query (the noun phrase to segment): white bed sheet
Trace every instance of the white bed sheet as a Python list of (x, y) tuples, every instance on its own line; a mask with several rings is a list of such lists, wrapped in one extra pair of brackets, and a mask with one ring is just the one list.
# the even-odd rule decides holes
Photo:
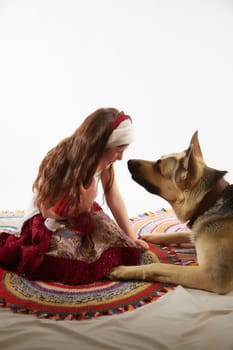
[(106, 316), (91, 320), (73, 321), (54, 321), (36, 318), (35, 316), (14, 314), (8, 309), (0, 307), (0, 350), (48, 350), (52, 349), (61, 350), (97, 350), (110, 349), (119, 350), (161, 350), (165, 349), (194, 350), (233, 350), (233, 292), (223, 296), (203, 291), (188, 289), (179, 286), (159, 299), (135, 310), (126, 312), (120, 315)]

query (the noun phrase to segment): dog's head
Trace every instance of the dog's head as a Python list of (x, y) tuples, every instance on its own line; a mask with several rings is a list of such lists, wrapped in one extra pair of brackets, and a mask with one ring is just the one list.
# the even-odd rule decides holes
[[(168, 201), (171, 205), (179, 218), (183, 221), (187, 220), (197, 204), (203, 197), (208, 190), (205, 188), (206, 184), (205, 181), (200, 181), (207, 169), (209, 169), (204, 162), (198, 138), (198, 132), (196, 131), (192, 137), (189, 146), (186, 150), (179, 153), (173, 153), (162, 157), (156, 161), (152, 161), (137, 159), (130, 159), (128, 162), (128, 168), (132, 176), (133, 180), (145, 188), (150, 193), (158, 195)], [(214, 169), (210, 169), (214, 172), (218, 171)]]

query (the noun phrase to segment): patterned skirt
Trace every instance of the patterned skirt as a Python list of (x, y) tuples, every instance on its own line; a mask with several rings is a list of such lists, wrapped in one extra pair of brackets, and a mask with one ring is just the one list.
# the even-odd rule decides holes
[(66, 227), (53, 232), (48, 229), (44, 223), (44, 219), (41, 214), (37, 214), (24, 223), (19, 237), (6, 233), (0, 233), (0, 266), (6, 269), (17, 273), (26, 278), (34, 280), (50, 280), (73, 285), (87, 283), (91, 283), (105, 278), (111, 268), (118, 265), (138, 265), (142, 251), (136, 245), (102, 209), (91, 213), (92, 231), (89, 233), (82, 234), (82, 232)]

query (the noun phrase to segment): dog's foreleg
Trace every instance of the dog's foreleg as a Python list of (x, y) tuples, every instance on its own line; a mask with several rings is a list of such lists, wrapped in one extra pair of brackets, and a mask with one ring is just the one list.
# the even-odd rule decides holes
[(188, 288), (201, 289), (218, 293), (222, 292), (216, 288), (216, 285), (209, 275), (207, 270), (204, 269), (199, 266), (184, 266), (159, 263), (152, 263), (154, 264), (149, 264), (137, 266), (119, 266), (112, 269), (109, 275), (109, 278), (115, 280), (141, 280), (155, 282), (155, 281), (174, 284), (175, 285), (181, 285)]
[(108, 277), (113, 280), (131, 280), (129, 279), (136, 280), (155, 281), (153, 274), (153, 272), (157, 263), (151, 263), (153, 264), (149, 264), (137, 266), (119, 266), (112, 268), (108, 276)]
[(190, 231), (184, 231), (182, 232), (173, 232), (169, 233), (163, 232), (156, 232), (152, 234), (146, 234), (141, 236), (141, 238), (147, 241), (157, 244), (164, 244), (179, 243), (177, 244), (184, 243), (191, 243), (190, 238), (191, 236)]

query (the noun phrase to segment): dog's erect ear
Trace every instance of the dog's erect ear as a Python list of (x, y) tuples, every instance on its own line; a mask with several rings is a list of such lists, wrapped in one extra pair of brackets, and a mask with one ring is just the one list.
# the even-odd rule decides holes
[(184, 151), (184, 156), (180, 159), (179, 164), (179, 166), (176, 172), (176, 181), (180, 188), (184, 189), (191, 186), (193, 181), (194, 180), (198, 178), (198, 163), (197, 159), (201, 159), (203, 160), (202, 152), (200, 146), (198, 138), (198, 132), (196, 131), (193, 135), (191, 139), (190, 144), (187, 150)]
[(191, 145), (193, 146), (193, 150), (192, 151), (194, 156), (199, 158), (203, 159), (203, 157), (201, 149), (199, 142), (198, 135), (198, 131), (195, 131), (195, 132), (192, 137), (190, 143), (190, 147)]

